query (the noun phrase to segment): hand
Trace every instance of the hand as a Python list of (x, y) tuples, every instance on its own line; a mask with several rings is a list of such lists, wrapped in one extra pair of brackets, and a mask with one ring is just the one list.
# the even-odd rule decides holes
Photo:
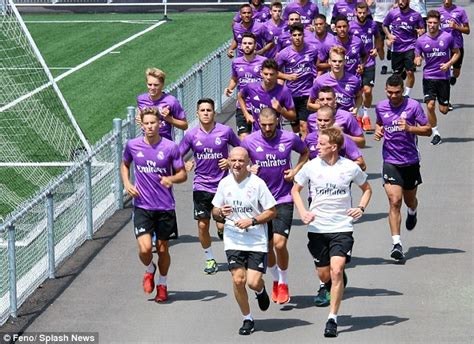
[(284, 180), (288, 182), (292, 182), (294, 178), (295, 174), (295, 173), (293, 169), (288, 169), (283, 172), (284, 174)]
[(316, 217), (314, 213), (310, 212), (311, 211), (304, 210), (304, 211), (301, 215), (300, 213), (301, 220), (302, 220), (304, 224), (308, 224), (314, 221), (315, 217)]
[(357, 74), (362, 75), (364, 72), (364, 65), (360, 64), (357, 67), (356, 72)]
[(223, 158), (218, 161), (218, 167), (222, 170), (227, 170), (229, 167), (229, 163), (228, 159), (224, 158)]
[(165, 107), (160, 108), (160, 113), (162, 117), (162, 119), (168, 122), (170, 122), (172, 120), (172, 116), (170, 115), (170, 111), (169, 106), (165, 106)]
[(133, 198), (136, 198), (140, 196), (138, 191), (136, 187), (133, 185), (129, 183), (128, 182), (125, 186), (124, 184), (126, 192)]
[(376, 48), (372, 49), (369, 51), (369, 56), (374, 57), (376, 57), (378, 53)]
[(225, 88), (224, 93), (225, 96), (230, 97), (232, 96), (233, 90), (232, 90), (229, 88)]
[(228, 50), (227, 53), (227, 55), (231, 60), (234, 56), (234, 50)]
[(279, 102), (276, 98), (272, 98), (271, 102), (272, 106), (272, 107), (276, 112), (280, 113), (282, 109), (282, 108)]
[(245, 118), (247, 123), (252, 124), (256, 121), (255, 120), (247, 111), (246, 115), (244, 112), (244, 116)]
[(254, 165), (248, 166), (247, 167), (248, 171), (251, 173), (256, 175), (257, 174), (259, 169), (259, 165), (255, 164)]
[(445, 72), (449, 70), (451, 66), (452, 65), (448, 62), (446, 63), (444, 63), (440, 64), (440, 69)]
[(296, 73), (292, 73), (294, 74), (288, 74), (287, 80), (292, 81), (294, 81), (298, 79), (299, 75)]
[(248, 218), (244, 219), (240, 219), (234, 222), (235, 226), (241, 229), (246, 229), (252, 225), (252, 219)]
[(384, 130), (382, 126), (376, 126), (376, 129), (374, 133), (374, 140), (379, 141), (383, 138), (384, 134)]
[(190, 161), (185, 162), (185, 168), (186, 172), (188, 172), (192, 171), (195, 165), (195, 164), (194, 160), (190, 160)]
[(407, 124), (406, 119), (402, 119), (398, 120), (398, 125), (401, 131), (403, 131), (410, 132), (410, 128), (412, 128)]
[(416, 56), (414, 60), (415, 65), (418, 67), (420, 67), (422, 63), (422, 57), (420, 56)]
[(347, 210), (347, 215), (353, 217), (354, 219), (358, 219), (362, 217), (363, 213), (362, 209), (357, 207), (358, 208), (351, 208)]
[(166, 188), (170, 188), (173, 184), (173, 183), (170, 176), (161, 176), (160, 184), (166, 187)]
[(391, 34), (390, 33), (387, 37), (386, 42), (387, 47), (391, 47), (396, 40), (395, 36)]
[(220, 214), (224, 216), (225, 217), (229, 217), (232, 213), (232, 206), (230, 205), (224, 205), (224, 206), (220, 208)]

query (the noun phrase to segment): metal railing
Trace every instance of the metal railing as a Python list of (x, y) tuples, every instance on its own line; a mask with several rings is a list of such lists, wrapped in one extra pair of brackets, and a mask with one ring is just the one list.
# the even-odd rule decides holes
[[(122, 151), (126, 140), (133, 138), (138, 131), (135, 121), (136, 107), (128, 107), (126, 120), (114, 119), (114, 129), (102, 138), (92, 149), (90, 153), (86, 153), (78, 163), (68, 169), (28, 202), (21, 205), (18, 210), (9, 215), (0, 227), (0, 326), (10, 317), (16, 317), (18, 308), (44, 280), (55, 277), (56, 267), (87, 240), (92, 239), (93, 235), (116, 210), (121, 209), (127, 196), (124, 192), (119, 169), (122, 157)], [(190, 128), (197, 124), (196, 115), (196, 101), (203, 97), (213, 98), (216, 102), (216, 109), (219, 113), (226, 104), (234, 99), (223, 97), (224, 84), (231, 76), (231, 61), (225, 54), (231, 42), (227, 42), (194, 67), (164, 91), (176, 96), (185, 110)], [(175, 138), (178, 142), (183, 136), (182, 130), (175, 130)]]

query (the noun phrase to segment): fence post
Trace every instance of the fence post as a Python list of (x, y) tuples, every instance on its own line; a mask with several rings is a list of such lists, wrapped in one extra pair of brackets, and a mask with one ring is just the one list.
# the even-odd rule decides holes
[(217, 112), (221, 112), (222, 110), (222, 93), (223, 89), (222, 80), (222, 60), (220, 52), (217, 56), (218, 62), (217, 85), (218, 83), (217, 98)]
[(91, 160), (87, 160), (85, 163), (84, 172), (85, 195), (86, 217), (86, 239), (91, 241), (93, 234), (93, 218), (92, 183), (92, 175)]
[(202, 69), (199, 69), (197, 73), (197, 85), (198, 95), (198, 99), (202, 99), (203, 97), (203, 76)]
[(120, 163), (121, 165), (123, 147), (122, 140), (122, 120), (118, 118), (114, 118), (113, 123), (114, 135), (116, 135), (114, 160), (115, 170), (115, 193), (116, 205), (117, 209), (123, 209), (123, 185), (121, 180), (120, 169)]
[(54, 227), (54, 201), (52, 193), (48, 193), (46, 196), (47, 225), (47, 243), (48, 265), (48, 272), (50, 280), (55, 278), (55, 260)]
[(15, 229), (14, 225), (10, 225), (7, 227), (8, 233), (8, 259), (9, 281), (10, 303), (10, 315), (15, 318), (17, 317), (17, 288), (16, 281), (17, 283), (16, 272), (16, 259), (15, 234)]

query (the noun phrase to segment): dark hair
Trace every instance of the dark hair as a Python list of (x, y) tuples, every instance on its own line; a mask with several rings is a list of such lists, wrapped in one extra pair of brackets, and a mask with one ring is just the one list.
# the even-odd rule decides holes
[(318, 94), (319, 96), (319, 93), (333, 93), (331, 94), (335, 95), (335, 93), (334, 89), (330, 86), (326, 86), (328, 85), (324, 86), (323, 86), (319, 89)]
[(278, 71), (278, 63), (273, 59), (270, 58), (266, 60), (262, 63), (262, 71), (264, 68), (271, 69)]
[(327, 21), (327, 17), (323, 14), (319, 13), (320, 14), (316, 15), (313, 21), (314, 23), (316, 20), (317, 19), (321, 19), (325, 22)]
[(436, 18), (439, 22), (440, 20), (440, 13), (436, 10), (430, 10), (427, 14), (427, 19), (432, 18)]
[(388, 78), (386, 82), (386, 86), (390, 86), (394, 87), (399, 86), (403, 88), (404, 84), (403, 79), (399, 74), (393, 74)]
[(242, 4), (239, 8), (239, 13), (243, 8), (250, 7), (251, 8), (250, 4)]
[(279, 1), (275, 1), (270, 4), (270, 8), (273, 7), (277, 7), (281, 9), (283, 6), (281, 2)]
[(302, 23), (297, 23), (299, 22), (291, 24), (289, 28), (291, 34), (292, 33), (295, 31), (298, 31), (304, 33), (304, 27)]
[(254, 33), (250, 32), (244, 32), (242, 35), (242, 41), (244, 37), (245, 38), (252, 38), (256, 43), (257, 39)]
[[(263, 4), (264, 2), (264, 0), (260, 0), (260, 4)], [(253, 3), (252, 2), (252, 0), (248, 0), (249, 4)]]
[(197, 101), (197, 106), (199, 109), (199, 105), (204, 104), (202, 103), (207, 103), (211, 105), (213, 110), (215, 109), (215, 104), (213, 99), (209, 98), (202, 98)]
[(348, 20), (346, 16), (341, 14), (340, 14), (336, 16), (334, 23), (337, 24), (337, 22), (341, 21), (345, 21), (346, 23), (347, 24), (348, 24)]
[(298, 11), (294, 10), (289, 13), (288, 14), (288, 19), (290, 15), (295, 14), (297, 14), (300, 18), (301, 16), (301, 15)]
[(367, 11), (369, 7), (368, 6), (366, 2), (364, 0), (363, 2), (359, 2), (356, 4), (356, 8), (359, 9), (359, 8), (362, 9), (367, 9)]

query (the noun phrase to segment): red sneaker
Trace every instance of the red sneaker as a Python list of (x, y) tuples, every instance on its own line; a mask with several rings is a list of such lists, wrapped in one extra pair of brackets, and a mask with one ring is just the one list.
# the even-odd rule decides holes
[(274, 303), (277, 303), (278, 301), (278, 290), (279, 292), (278, 285), (278, 281), (274, 281), (273, 284), (273, 286), (271, 298)]
[(167, 286), (163, 285), (159, 285), (155, 288), (157, 289), (157, 294), (154, 300), (156, 301), (154, 302), (163, 302), (167, 301), (168, 297), (167, 290)]
[(362, 127), (364, 131), (373, 131), (372, 125), (369, 117), (367, 116), (362, 119), (363, 126)]
[(287, 284), (279, 284), (278, 287), (278, 303), (280, 304), (284, 304), (289, 302), (290, 300), (289, 292)]
[(356, 117), (357, 119), (357, 121), (360, 128), (363, 129), (363, 125), (362, 118), (358, 116)]
[(154, 276), (155, 278), (156, 269), (156, 265), (155, 268), (155, 272), (153, 273), (145, 273), (143, 279), (143, 288), (145, 293), (147, 294), (151, 294), (153, 291), (155, 287)]

